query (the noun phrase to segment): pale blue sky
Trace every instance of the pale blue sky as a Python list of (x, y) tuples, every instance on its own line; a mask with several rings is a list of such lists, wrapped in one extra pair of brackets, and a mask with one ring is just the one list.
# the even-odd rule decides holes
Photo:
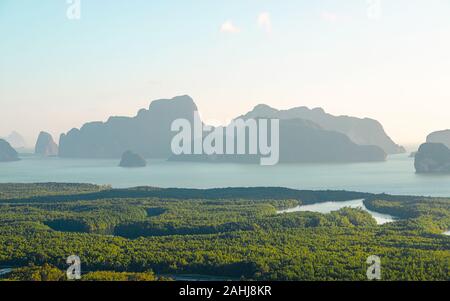
[[(151, 0), (81, 0), (81, 20), (71, 21), (66, 18), (67, 0), (0, 0), (0, 137), (15, 129), (24, 134), (31, 145), (41, 129), (57, 135), (90, 120), (104, 120), (111, 115), (134, 115), (140, 108), (149, 106), (150, 100), (188, 94), (194, 98), (204, 119), (216, 123), (222, 123), (249, 110), (258, 103), (265, 103), (278, 108), (286, 108), (304, 105), (311, 107), (321, 106), (331, 113), (375, 118), (383, 123), (388, 133), (399, 143), (420, 143), (429, 132), (450, 127), (450, 0), (381, 0), (382, 15), (377, 21), (368, 17), (366, 0)], [(265, 23), (263, 27), (257, 20), (263, 14)], [(224, 23), (229, 32), (220, 31)]]

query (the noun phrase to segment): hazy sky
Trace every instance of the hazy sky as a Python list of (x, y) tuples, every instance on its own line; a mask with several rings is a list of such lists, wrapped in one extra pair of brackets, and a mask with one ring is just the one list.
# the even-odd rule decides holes
[(80, 127), (85, 121), (104, 120), (111, 115), (134, 115), (140, 108), (147, 107), (151, 100), (189, 94), (194, 98), (205, 120), (222, 123), (249, 110), (258, 103), (265, 103), (278, 108), (288, 108), (297, 106), (322, 107), (330, 113), (374, 118), (383, 123), (387, 132), (396, 142), (405, 144), (422, 142), (430, 131), (450, 128), (450, 0), (381, 0), (381, 13), (377, 18), (376, 9), (370, 9), (367, 0), (122, 0), (81, 0), (81, 20), (69, 20), (66, 13), (68, 5), (66, 0), (0, 0), (0, 137), (15, 129), (23, 134), (31, 145), (40, 130), (46, 130), (57, 136), (73, 127)]

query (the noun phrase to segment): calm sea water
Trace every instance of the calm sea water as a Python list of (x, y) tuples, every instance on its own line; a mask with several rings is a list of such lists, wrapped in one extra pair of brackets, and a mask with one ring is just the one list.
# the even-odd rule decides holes
[(419, 175), (415, 173), (413, 159), (405, 155), (389, 156), (388, 162), (374, 163), (342, 164), (281, 164), (271, 167), (255, 165), (221, 164), (170, 162), (159, 160), (149, 160), (147, 168), (135, 169), (125, 169), (118, 167), (118, 160), (94, 160), (50, 158), (39, 158), (31, 156), (24, 156), (21, 161), (0, 164), (0, 183), (15, 182), (23, 183), (40, 182), (78, 182), (102, 184), (110, 184), (114, 187), (121, 188), (145, 185), (163, 187), (204, 188), (231, 187), (277, 186), (299, 189), (340, 189), (365, 192), (435, 196), (450, 196), (450, 175)]
[(361, 200), (353, 200), (341, 202), (328, 202), (309, 205), (299, 206), (285, 210), (279, 211), (278, 214), (297, 212), (317, 212), (321, 213), (326, 214), (339, 210), (343, 208), (359, 208), (364, 210), (370, 213), (377, 222), (380, 225), (396, 221), (396, 218), (390, 215), (374, 212), (367, 209), (363, 202), (365, 200), (359, 199)]

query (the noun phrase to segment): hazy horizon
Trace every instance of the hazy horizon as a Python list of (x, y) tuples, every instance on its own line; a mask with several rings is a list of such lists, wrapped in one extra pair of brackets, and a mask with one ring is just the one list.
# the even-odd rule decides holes
[(267, 0), (229, 1), (197, 1), (193, 3), (177, 0), (154, 3), (138, 0), (131, 4), (127, 1), (81, 1), (81, 20), (68, 20), (66, 13), (68, 6), (65, 0), (49, 0), (44, 3), (22, 0), (5, 0), (0, 3), (0, 31), (3, 41), (0, 51), (0, 100), (1, 110), (0, 137), (7, 136), (12, 130), (21, 133), (32, 147), (40, 130), (49, 131), (57, 141), (60, 134), (90, 121), (104, 121), (110, 116), (134, 116), (139, 109), (148, 107), (153, 100), (187, 94), (193, 97), (206, 123), (220, 124), (249, 111), (260, 102), (278, 109), (287, 109), (300, 106), (321, 107), (331, 114), (373, 118), (381, 122), (387, 133), (395, 142), (406, 146), (423, 142), (429, 133), (449, 128), (448, 115), (450, 107), (450, 40), (450, 1), (391, 0), (381, 2), (379, 14), (372, 15), (366, 0), (339, 1), (335, 0), (301, 1), (287, 0), (282, 4)]

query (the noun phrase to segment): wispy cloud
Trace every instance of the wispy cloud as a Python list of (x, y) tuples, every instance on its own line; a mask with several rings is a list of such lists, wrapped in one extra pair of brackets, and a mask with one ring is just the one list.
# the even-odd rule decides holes
[(258, 26), (263, 29), (268, 33), (270, 33), (272, 30), (272, 23), (270, 14), (267, 12), (262, 12), (264, 13), (260, 13), (258, 17)]
[(241, 29), (234, 25), (232, 21), (229, 20), (225, 22), (221, 25), (220, 31), (223, 33), (239, 33)]

